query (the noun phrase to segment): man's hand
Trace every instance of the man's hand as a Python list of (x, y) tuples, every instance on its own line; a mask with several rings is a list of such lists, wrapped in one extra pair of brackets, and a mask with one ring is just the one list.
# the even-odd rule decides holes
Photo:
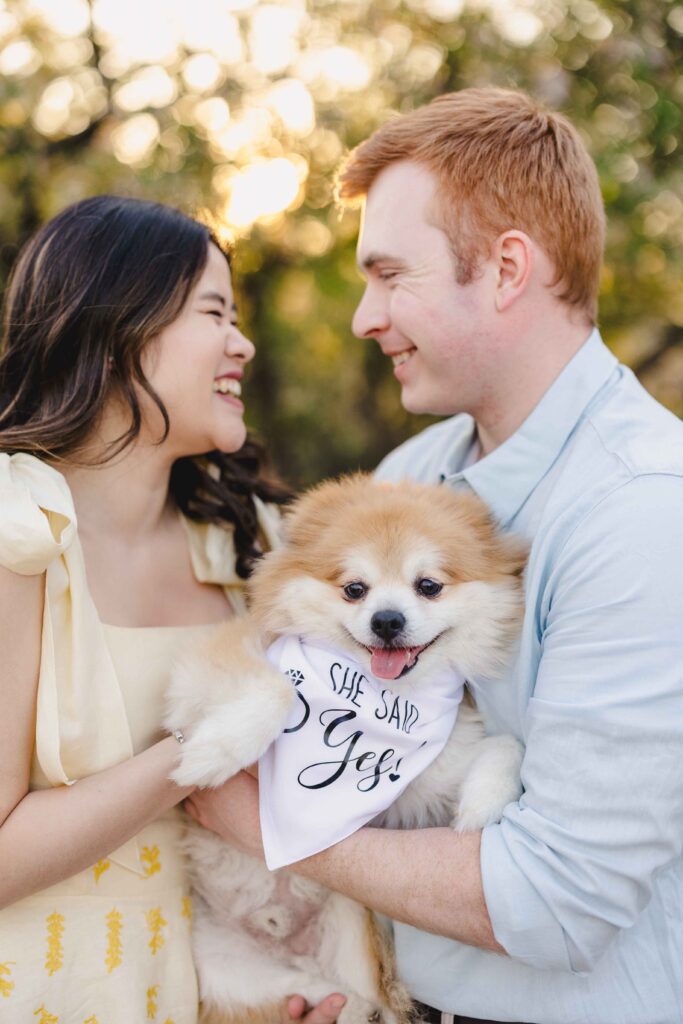
[(298, 995), (290, 996), (284, 1005), (281, 1017), (281, 1024), (288, 1024), (292, 1021), (299, 1021), (303, 1024), (333, 1024), (346, 1003), (346, 998), (338, 993), (332, 993), (309, 1011), (304, 998)]
[[(247, 771), (241, 771), (219, 787), (196, 790), (185, 802), (184, 806), (189, 815), (202, 826), (214, 832), (237, 849), (257, 857), (263, 856), (259, 814), (258, 782)], [(317, 1018), (312, 1023), (317, 1024)]]

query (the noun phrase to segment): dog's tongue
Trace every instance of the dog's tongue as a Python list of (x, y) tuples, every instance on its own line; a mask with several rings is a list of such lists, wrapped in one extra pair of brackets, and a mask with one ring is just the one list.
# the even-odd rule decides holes
[(371, 671), (375, 677), (385, 679), (395, 679), (400, 676), (405, 667), (411, 666), (422, 648), (418, 647), (411, 647), (407, 648), (371, 648)]

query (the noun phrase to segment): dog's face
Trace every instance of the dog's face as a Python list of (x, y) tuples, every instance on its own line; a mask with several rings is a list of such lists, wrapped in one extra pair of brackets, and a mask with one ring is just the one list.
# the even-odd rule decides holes
[(295, 634), (343, 648), (376, 677), (394, 680), (410, 675), (411, 680), (449, 664), (467, 675), (495, 675), (505, 667), (516, 637), (522, 613), (521, 575), (526, 555), (519, 541), (498, 534), (484, 505), (474, 497), (455, 494), (447, 488), (409, 483), (385, 484), (363, 475), (324, 484), (299, 500), (288, 517), (285, 546), (263, 557), (249, 585), (253, 612), (268, 635)]

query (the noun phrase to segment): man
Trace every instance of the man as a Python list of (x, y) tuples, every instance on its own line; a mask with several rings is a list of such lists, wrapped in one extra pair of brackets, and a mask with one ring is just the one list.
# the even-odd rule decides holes
[[(525, 744), (522, 799), (482, 833), (458, 835), (442, 828), (404, 833), (366, 829), (298, 866), (298, 870), (395, 918), (399, 969), (415, 998), (433, 1008), (429, 1020), (490, 1020), (551, 1024), (678, 1024), (683, 1018), (683, 445), (683, 425), (650, 398), (604, 346), (594, 325), (603, 239), (603, 213), (595, 170), (577, 133), (563, 117), (542, 111), (523, 94), (487, 89), (461, 91), (387, 123), (353, 154), (341, 178), (341, 197), (365, 199), (357, 259), (368, 283), (352, 325), (357, 336), (375, 339), (393, 363), (404, 406), (411, 411), (458, 415), (432, 427), (390, 455), (377, 472), (388, 479), (409, 476), (475, 492), (488, 503), (501, 526), (529, 539), (525, 618), (518, 660), (504, 679), (468, 681), (493, 731), (514, 732)], [(260, 846), (253, 780), (241, 775), (217, 795), (193, 797), (193, 812), (203, 823), (256, 853)], [(327, 1002), (307, 1014), (313, 1024), (334, 1018)]]

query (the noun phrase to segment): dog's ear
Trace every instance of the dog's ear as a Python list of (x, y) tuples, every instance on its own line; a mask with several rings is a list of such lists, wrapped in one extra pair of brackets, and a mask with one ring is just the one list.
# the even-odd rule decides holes
[(271, 551), (257, 561), (247, 585), (247, 594), (251, 612), (265, 632), (276, 634), (291, 627), (296, 608), (292, 607), (291, 584), (320, 576), (321, 569), (328, 568), (321, 557), (325, 534), (336, 526), (340, 519), (346, 519), (349, 513), (362, 514), (367, 498), (369, 476), (359, 475), (326, 482), (307, 492), (284, 514), (284, 545)]
[(303, 550), (310, 549), (323, 532), (338, 521), (342, 505), (345, 509), (353, 505), (360, 505), (367, 496), (367, 486), (372, 479), (369, 475), (361, 473), (322, 483), (305, 494), (289, 507), (285, 517), (284, 526), (285, 538), (287, 545)]
[(520, 537), (499, 532), (498, 539), (505, 573), (510, 575), (521, 577), (526, 567), (529, 553), (529, 544)]
[(438, 490), (432, 501), (432, 522), (436, 521), (437, 510), (445, 516), (452, 529), (451, 535), (454, 539), (455, 563), (454, 573), (466, 579), (489, 579), (502, 576), (522, 577), (528, 557), (528, 546), (525, 541), (516, 535), (505, 533), (500, 527), (488, 506), (475, 494)]
[(468, 496), (469, 500), (474, 501), (480, 506), (480, 512), (486, 520), (486, 528), (489, 538), (489, 553), (492, 557), (497, 570), (504, 575), (521, 578), (523, 574), (527, 563), (529, 551), (529, 545), (524, 539), (517, 535), (508, 533), (501, 529), (490, 509), (475, 496)]

